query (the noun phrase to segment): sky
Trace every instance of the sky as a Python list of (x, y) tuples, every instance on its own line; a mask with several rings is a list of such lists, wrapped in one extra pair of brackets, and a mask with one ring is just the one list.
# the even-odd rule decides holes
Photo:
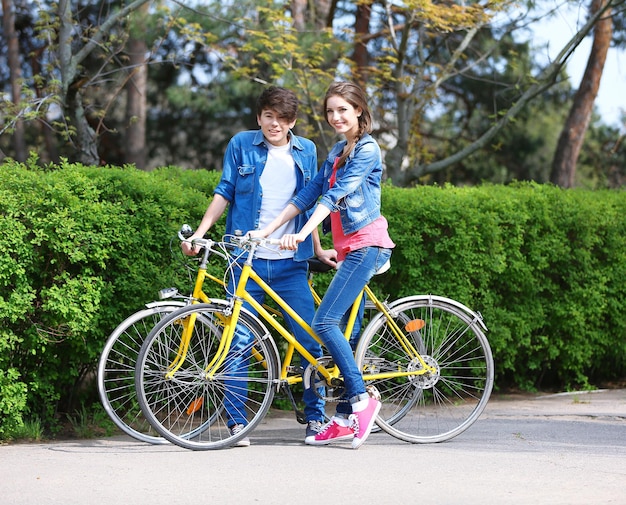
[[(626, 114), (626, 51), (611, 48), (608, 53), (595, 105), (604, 123), (619, 128), (624, 132), (626, 127), (620, 120), (620, 113)], [(587, 8), (588, 2), (580, 2), (578, 6), (568, 7), (560, 7), (556, 15), (550, 20), (540, 22), (533, 26), (535, 46), (544, 49), (550, 57), (555, 57), (558, 53), (577, 31), (577, 27), (583, 24), (587, 17)], [(587, 36), (576, 49), (567, 64), (567, 68), (573, 89), (578, 88), (583, 75), (592, 44), (591, 37)]]

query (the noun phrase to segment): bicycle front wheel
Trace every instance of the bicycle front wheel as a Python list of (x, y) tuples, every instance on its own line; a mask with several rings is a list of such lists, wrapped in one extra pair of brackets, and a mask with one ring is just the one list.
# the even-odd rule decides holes
[[(224, 306), (217, 304), (198, 304), (180, 309), (161, 321), (153, 330), (144, 343), (138, 357), (136, 371), (136, 388), (141, 410), (155, 430), (172, 443), (191, 450), (219, 449), (230, 446), (248, 435), (262, 419), (271, 405), (278, 379), (278, 352), (269, 332), (256, 318), (242, 311), (237, 324), (237, 331), (229, 352), (221, 363), (215, 363), (215, 357), (219, 354), (225, 325), (230, 324), (231, 316)], [(233, 435), (229, 430), (235, 424), (245, 424), (244, 428)], [(187, 346), (183, 342), (184, 334), (189, 336)]]
[(140, 441), (153, 444), (159, 444), (168, 443), (166, 439), (162, 438), (144, 418), (138, 403), (135, 386), (135, 367), (139, 351), (145, 339), (153, 328), (163, 317), (184, 305), (181, 301), (181, 305), (161, 304), (138, 311), (127, 318), (114, 329), (107, 341), (99, 359), (97, 378), (99, 397), (106, 412), (117, 427), (130, 436)]
[[(476, 421), (486, 406), (493, 387), (494, 367), (492, 354), (480, 316), (457, 302), (441, 297), (424, 295), (397, 300), (390, 305), (388, 313), (377, 316), (364, 331), (356, 352), (356, 359), (367, 383), (375, 385), (381, 393), (382, 408), (377, 419), (380, 428), (396, 438), (413, 443), (429, 443), (445, 441), (459, 435)], [(423, 362), (431, 369), (426, 374)]]

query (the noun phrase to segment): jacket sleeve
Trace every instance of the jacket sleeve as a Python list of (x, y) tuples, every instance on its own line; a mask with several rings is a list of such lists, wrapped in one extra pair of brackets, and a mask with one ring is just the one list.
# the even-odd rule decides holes
[(214, 194), (218, 194), (222, 196), (230, 202), (233, 202), (235, 194), (235, 189), (237, 177), (237, 171), (239, 163), (237, 159), (238, 143), (236, 136), (229, 141), (223, 159), (223, 166), (222, 175), (220, 181), (214, 190)]

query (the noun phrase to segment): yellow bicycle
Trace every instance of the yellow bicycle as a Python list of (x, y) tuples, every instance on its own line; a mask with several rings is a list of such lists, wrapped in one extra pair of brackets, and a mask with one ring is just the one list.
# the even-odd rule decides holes
[[(208, 259), (216, 251), (203, 251), (198, 258), (190, 261), (199, 261), (199, 267), (194, 267), (195, 279), (192, 293), (185, 294), (172, 287), (159, 291), (159, 300), (146, 303), (144, 307), (128, 316), (109, 335), (99, 358), (97, 373), (97, 381), (99, 397), (106, 412), (117, 427), (124, 432), (137, 440), (153, 444), (169, 443), (159, 435), (143, 417), (136, 396), (134, 375), (138, 353), (145, 339), (154, 326), (165, 316), (180, 308), (196, 302), (219, 302), (219, 299), (211, 298), (204, 291), (204, 282), (208, 279), (223, 286), (223, 280), (207, 272)], [(178, 235), (181, 240), (193, 232), (187, 225), (183, 225)]]
[[(313, 386), (326, 402), (338, 401), (343, 390), (343, 382), (338, 369), (330, 357), (314, 358), (295, 339), (279, 320), (251, 297), (245, 288), (250, 280), (256, 282), (276, 304), (317, 339), (310, 326), (258, 276), (251, 266), (257, 248), (266, 245), (267, 240), (232, 236), (221, 242), (204, 239), (195, 242), (227, 259), (227, 269), (242, 268), (234, 295), (228, 303), (200, 303), (181, 308), (164, 317), (152, 330), (141, 347), (135, 368), (135, 386), (140, 407), (146, 419), (161, 436), (179, 446), (194, 450), (218, 449), (230, 446), (250, 434), (267, 413), (277, 390), (301, 381)], [(367, 296), (378, 312), (363, 331), (354, 355), (366, 383), (378, 387), (383, 405), (376, 422), (381, 429), (399, 439), (414, 443), (440, 442), (459, 435), (476, 421), (486, 406), (493, 386), (494, 364), (481, 315), (451, 299), (432, 295), (411, 296), (388, 303), (379, 300), (367, 285), (354, 302), (345, 332), (347, 339), (351, 334), (362, 296)], [(231, 434), (224, 402), (226, 390), (244, 401), (247, 425), (236, 434)], [(288, 343), (286, 354), (281, 358), (269, 326)], [(303, 372), (291, 364), (296, 350), (308, 363)], [(242, 308), (244, 300), (257, 311), (258, 317)], [(242, 332), (250, 336), (244, 346), (236, 335)]]
[[(110, 334), (100, 355), (97, 372), (97, 383), (99, 396), (106, 413), (121, 431), (140, 441), (153, 444), (169, 443), (167, 439), (160, 436), (145, 419), (137, 401), (134, 376), (137, 357), (142, 344), (152, 329), (162, 318), (176, 310), (192, 303), (206, 302), (226, 303), (219, 299), (210, 297), (204, 291), (204, 284), (207, 279), (223, 287), (225, 279), (214, 276), (207, 271), (209, 257), (216, 252), (209, 249), (202, 251), (199, 257), (191, 260), (200, 264), (193, 268), (195, 275), (193, 290), (190, 294), (185, 294), (173, 287), (162, 289), (159, 293), (159, 300), (146, 303), (144, 307), (128, 316)], [(332, 268), (312, 258), (309, 262), (309, 283), (315, 302), (319, 305), (320, 297), (314, 288), (313, 277), (315, 273), (328, 271)], [(290, 389), (284, 388), (296, 414), (297, 421), (304, 424), (306, 420), (303, 412), (298, 407)], [(192, 235), (192, 229), (184, 224), (179, 233), (180, 241)], [(266, 306), (267, 310), (277, 317), (281, 316), (280, 312)]]

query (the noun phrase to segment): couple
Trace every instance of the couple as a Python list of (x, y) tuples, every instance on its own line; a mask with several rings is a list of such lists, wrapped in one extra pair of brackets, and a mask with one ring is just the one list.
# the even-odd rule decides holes
[[(307, 423), (305, 443), (309, 445), (325, 445), (335, 441), (351, 441), (353, 449), (360, 447), (370, 433), (381, 405), (367, 393), (350, 344), (341, 331), (342, 320), (356, 296), (379, 268), (389, 260), (394, 244), (387, 233), (387, 222), (380, 212), (382, 160), (379, 146), (371, 136), (372, 120), (366, 98), (361, 88), (351, 82), (335, 82), (328, 88), (322, 109), (327, 123), (346, 139), (334, 145), (318, 173), (315, 145), (309, 140), (293, 134), (298, 112), (298, 99), (292, 91), (277, 87), (269, 87), (258, 98), (256, 111), (259, 130), (240, 132), (231, 139), (225, 153), (222, 178), (215, 190), (213, 199), (191, 240), (202, 237), (217, 221), (228, 207), (226, 234), (233, 234), (235, 230), (248, 231), (252, 236), (281, 238), (281, 245), (274, 250), (260, 250), (254, 261), (254, 269), (310, 325), (326, 347), (340, 370), (345, 384), (345, 402), (338, 402), (337, 413), (324, 425), (324, 404), (312, 388), (305, 389), (303, 398)], [(314, 254), (322, 261), (336, 267), (337, 271), (317, 311), (307, 281), (307, 260)], [(286, 315), (287, 325), (301, 344), (316, 358), (322, 357), (321, 345)], [(226, 397), (225, 406), (229, 414), (229, 428), (234, 435), (246, 424), (240, 400)], [(322, 250), (317, 227), (323, 223), (324, 232), (332, 231), (334, 249)], [(265, 296), (262, 290), (251, 281), (247, 289), (261, 304)], [(185, 254), (197, 254), (198, 250), (186, 242), (181, 245)], [(239, 446), (250, 445), (249, 438), (238, 441)]]

